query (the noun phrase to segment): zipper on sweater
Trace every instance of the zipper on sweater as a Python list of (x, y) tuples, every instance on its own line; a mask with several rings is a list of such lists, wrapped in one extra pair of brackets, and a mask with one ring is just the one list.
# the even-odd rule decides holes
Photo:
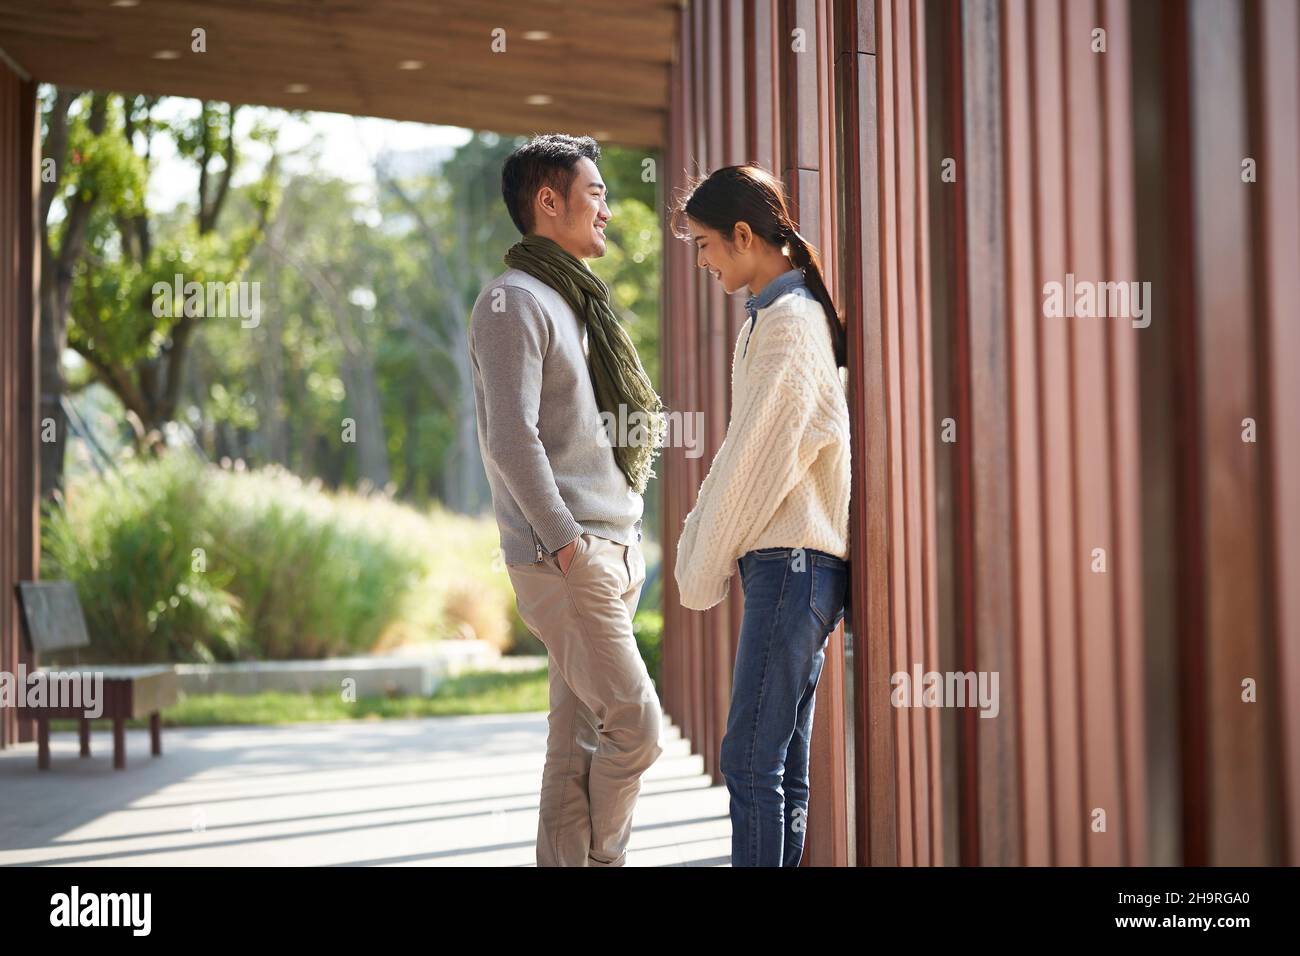
[(742, 359), (747, 355), (747, 348), (751, 337), (756, 318), (756, 315), (750, 318), (749, 329), (746, 338), (744, 348), (742, 352)]
[(543, 548), (534, 529), (530, 526), (530, 533), (533, 539), (536, 551), (537, 561), (539, 562), (543, 560)]

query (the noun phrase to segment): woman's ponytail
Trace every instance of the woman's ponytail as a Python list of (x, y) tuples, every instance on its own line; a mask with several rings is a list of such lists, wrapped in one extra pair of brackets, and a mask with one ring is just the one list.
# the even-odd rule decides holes
[(791, 262), (803, 271), (805, 283), (822, 307), (828, 321), (837, 367), (847, 366), (847, 351), (845, 331), (824, 279), (819, 256), (814, 248), (792, 226), (785, 230), (784, 240), (790, 251)]

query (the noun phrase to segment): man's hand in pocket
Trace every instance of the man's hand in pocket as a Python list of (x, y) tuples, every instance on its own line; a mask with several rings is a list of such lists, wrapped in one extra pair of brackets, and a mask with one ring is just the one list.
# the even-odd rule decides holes
[(579, 538), (575, 538), (573, 541), (556, 552), (556, 557), (563, 575), (567, 576), (568, 571), (572, 561), (573, 556), (576, 551), (577, 545)]

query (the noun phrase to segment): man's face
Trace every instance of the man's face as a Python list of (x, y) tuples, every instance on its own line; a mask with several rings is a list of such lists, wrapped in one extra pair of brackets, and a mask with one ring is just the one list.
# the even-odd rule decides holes
[[(575, 174), (567, 197), (555, 205), (551, 221), (554, 231), (551, 238), (576, 257), (582, 259), (602, 257), (606, 250), (605, 226), (613, 216), (607, 204), (606, 187), (602, 180), (597, 165), (583, 156), (575, 167)], [(546, 215), (547, 209), (540, 209), (538, 217)], [(542, 204), (546, 201), (542, 194)]]

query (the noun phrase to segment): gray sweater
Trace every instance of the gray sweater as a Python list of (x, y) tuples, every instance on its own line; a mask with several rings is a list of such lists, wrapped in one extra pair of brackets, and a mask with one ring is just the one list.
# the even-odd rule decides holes
[(471, 316), (469, 346), (474, 382), (478, 438), (492, 495), (505, 564), (533, 564), (542, 560), (543, 552), (554, 553), (585, 532), (627, 545), (639, 539), (644, 500), (628, 483), (601, 431), (601, 420), (590, 377), (585, 326), (556, 290), (525, 272), (510, 268), (490, 282), (477, 298)]

